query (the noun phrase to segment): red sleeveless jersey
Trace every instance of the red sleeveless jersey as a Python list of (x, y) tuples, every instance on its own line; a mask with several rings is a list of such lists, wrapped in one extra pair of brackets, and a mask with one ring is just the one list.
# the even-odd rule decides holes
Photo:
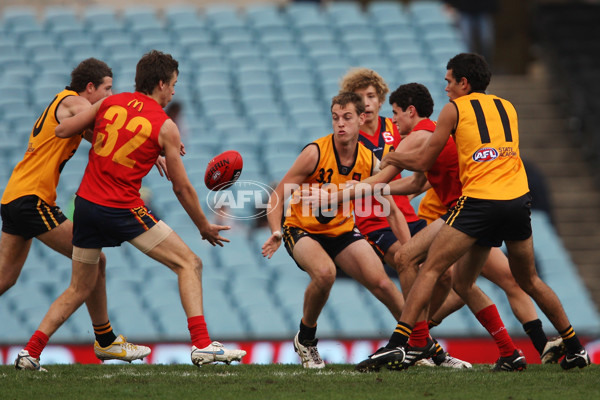
[[(454, 205), (462, 193), (462, 186), (460, 179), (456, 146), (454, 139), (450, 136), (445, 146), (438, 156), (432, 167), (425, 173), (429, 182), (439, 198), (445, 206), (449, 208)], [(415, 126), (412, 131), (424, 130), (432, 133), (435, 129), (435, 123), (429, 119), (424, 119)]]
[(125, 93), (110, 96), (103, 101), (96, 115), (92, 144), (89, 154), (89, 160), (77, 195), (99, 205), (116, 208), (134, 208), (144, 205), (139, 193), (143, 176), (148, 174), (162, 150), (158, 142), (159, 132), (165, 121), (169, 118), (159, 104), (153, 99), (141, 93)]
[[(379, 128), (376, 134), (372, 136), (368, 135), (361, 131), (358, 140), (374, 153), (376, 157), (380, 160), (388, 153), (395, 150), (400, 142), (401, 138), (396, 126), (392, 123), (391, 119), (379, 116)], [(361, 233), (366, 234), (381, 229), (390, 227), (385, 215), (378, 215), (377, 211), (380, 207), (375, 199), (371, 199), (371, 212), (366, 215), (361, 216), (355, 215), (355, 222)], [(393, 195), (395, 203), (404, 215), (408, 223), (417, 221), (419, 218), (416, 214), (407, 196), (397, 195)], [(355, 209), (364, 210), (365, 204), (362, 199), (357, 199), (355, 203)], [(401, 178), (400, 174), (393, 179)]]

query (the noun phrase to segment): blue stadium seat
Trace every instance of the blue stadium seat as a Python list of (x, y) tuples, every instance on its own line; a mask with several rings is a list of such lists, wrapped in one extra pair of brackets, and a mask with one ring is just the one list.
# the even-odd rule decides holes
[(115, 31), (122, 31), (124, 28), (122, 20), (118, 17), (115, 9), (110, 7), (100, 6), (91, 6), (85, 8), (83, 11), (83, 22), (88, 31), (97, 35)]
[(285, 26), (265, 26), (255, 30), (257, 41), (264, 43), (268, 43), (270, 41), (277, 41), (278, 39), (292, 41), (294, 40), (294, 33), (289, 27)]
[(328, 24), (328, 21), (324, 14), (320, 11), (318, 3), (314, 2), (293, 2), (284, 7), (283, 13), (290, 23), (297, 27), (310, 25), (315, 26), (324, 26)]
[(217, 5), (207, 5), (204, 9), (203, 14), (206, 20), (207, 25), (215, 29), (223, 29), (244, 27), (246, 22), (242, 19), (235, 6), (224, 4), (219, 4)]
[(176, 30), (185, 27), (192, 27), (196, 26), (199, 27), (203, 26), (203, 22), (198, 13), (198, 8), (190, 4), (176, 4), (165, 8), (163, 12), (165, 19), (165, 25), (166, 29)]
[(36, 10), (30, 6), (6, 6), (3, 11), (1, 20), (7, 32), (14, 32), (21, 27), (34, 26), (39, 26)]
[(205, 317), (208, 329), (212, 337), (221, 340), (232, 338), (237, 339), (245, 337), (249, 329), (246, 317), (240, 314), (237, 308), (231, 304), (231, 297), (223, 288), (211, 286), (210, 281), (204, 284), (205, 288), (203, 295), (204, 299)]
[(0, 326), (0, 337), (4, 343), (15, 343), (24, 342), (33, 332), (24, 326), (18, 315), (13, 312), (4, 301), (0, 303), (0, 317), (3, 322)]
[(404, 11), (401, 3), (397, 2), (392, 2), (388, 0), (375, 0), (367, 3), (367, 13), (376, 19), (382, 18), (386, 16), (390, 16), (394, 18), (400, 18), (404, 15)]
[(295, 57), (301, 59), (304, 63), (303, 56), (303, 51), (301, 47), (293, 42), (280, 41), (270, 44), (263, 44), (265, 54), (272, 60), (280, 61), (282, 57)]
[(44, 9), (43, 16), (43, 23), (46, 29), (51, 32), (56, 32), (58, 27), (67, 26), (74, 26), (82, 30), (83, 26), (82, 23), (78, 16), (75, 8), (70, 6), (48, 6)]

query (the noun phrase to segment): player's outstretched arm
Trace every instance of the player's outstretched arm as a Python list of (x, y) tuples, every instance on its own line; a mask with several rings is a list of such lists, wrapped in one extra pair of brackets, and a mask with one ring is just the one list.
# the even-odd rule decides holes
[(443, 149), (456, 125), (457, 119), (457, 109), (453, 102), (445, 105), (440, 113), (435, 130), (432, 134), (425, 131), (417, 131), (412, 133), (405, 139), (401, 142), (395, 152), (391, 152), (384, 156), (382, 160), (382, 168), (392, 165), (402, 169), (413, 171), (424, 172), (428, 171), (435, 162), (438, 156)]
[(269, 258), (275, 253), (281, 244), (282, 239), (281, 228), (285, 200), (291, 196), (294, 188), (298, 188), (315, 169), (319, 159), (319, 153), (316, 145), (309, 145), (303, 150), (287, 173), (284, 176), (270, 196), (267, 216), (270, 229), (272, 233), (262, 247), (262, 256)]
[[(371, 196), (376, 194), (383, 195), (389, 195), (389, 190), (386, 184), (401, 172), (399, 169), (393, 166), (380, 170), (380, 164), (378, 159), (373, 154), (373, 175), (359, 182), (353, 181), (349, 181), (347, 187), (340, 191), (336, 192), (332, 192), (312, 190), (308, 192), (303, 192), (303, 197), (308, 200), (316, 204), (331, 204), (340, 203), (344, 201)], [(319, 199), (326, 196), (327, 200)]]
[(181, 146), (180, 135), (177, 126), (170, 120), (166, 120), (161, 129), (159, 136), (159, 143), (163, 148), (165, 156), (167, 168), (172, 182), (173, 190), (179, 201), (199, 230), (203, 239), (208, 241), (213, 246), (218, 245), (222, 247), (224, 242), (230, 241), (220, 235), (220, 231), (230, 229), (230, 227), (211, 224), (206, 217), (200, 205), (197, 193), (195, 189), (189, 180), (181, 156)]
[(389, 190), (392, 195), (417, 195), (422, 193), (431, 187), (424, 173), (420, 172), (414, 172), (412, 175), (393, 181), (389, 183)]

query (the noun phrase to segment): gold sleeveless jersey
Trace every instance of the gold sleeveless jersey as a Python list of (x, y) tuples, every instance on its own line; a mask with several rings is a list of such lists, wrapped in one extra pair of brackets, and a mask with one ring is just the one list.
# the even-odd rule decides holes
[[(334, 145), (334, 134), (320, 138), (309, 145), (317, 144), (319, 152), (319, 159), (313, 172), (305, 181), (306, 188), (314, 185), (325, 188), (329, 186), (332, 191), (342, 190), (345, 186), (345, 182), (349, 180), (360, 180), (371, 176), (373, 168), (373, 153), (362, 144), (357, 142), (357, 154), (353, 164), (348, 166), (341, 166), (338, 155)], [(283, 225), (297, 227), (310, 233), (328, 236), (337, 236), (350, 231), (354, 228), (353, 207), (353, 201), (345, 201), (336, 208), (325, 210), (315, 210), (299, 201), (297, 191), (293, 196)]]
[(480, 199), (503, 200), (513, 199), (523, 195), (529, 191), (528, 183), (523, 163), (519, 153), (519, 139), (517, 113), (511, 103), (494, 95), (489, 95), (479, 92), (475, 92), (453, 100), (458, 110), (458, 122), (454, 136), (458, 152), (460, 177), (463, 186), (462, 195)]
[(423, 219), (429, 224), (444, 215), (448, 211), (448, 207), (444, 205), (438, 196), (433, 188), (429, 188), (426, 192), (419, 204), (418, 212), (418, 216)]
[(56, 189), (59, 181), (60, 173), (66, 163), (73, 155), (77, 149), (82, 139), (82, 134), (66, 139), (55, 137), (55, 129), (59, 122), (56, 115), (58, 106), (65, 97), (78, 95), (77, 92), (66, 89), (56, 95), (50, 104), (36, 121), (29, 138), (28, 146), (23, 159), (16, 165), (8, 182), (1, 200), (2, 205), (27, 195), (36, 195), (50, 205), (55, 207), (56, 195)]

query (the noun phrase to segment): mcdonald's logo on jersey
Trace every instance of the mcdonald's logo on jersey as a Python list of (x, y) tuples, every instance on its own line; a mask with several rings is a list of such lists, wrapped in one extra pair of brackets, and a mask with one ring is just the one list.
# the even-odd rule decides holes
[(138, 110), (138, 112), (141, 112), (143, 107), (143, 102), (140, 101), (136, 99), (132, 99), (127, 105), (129, 107), (131, 107)]

